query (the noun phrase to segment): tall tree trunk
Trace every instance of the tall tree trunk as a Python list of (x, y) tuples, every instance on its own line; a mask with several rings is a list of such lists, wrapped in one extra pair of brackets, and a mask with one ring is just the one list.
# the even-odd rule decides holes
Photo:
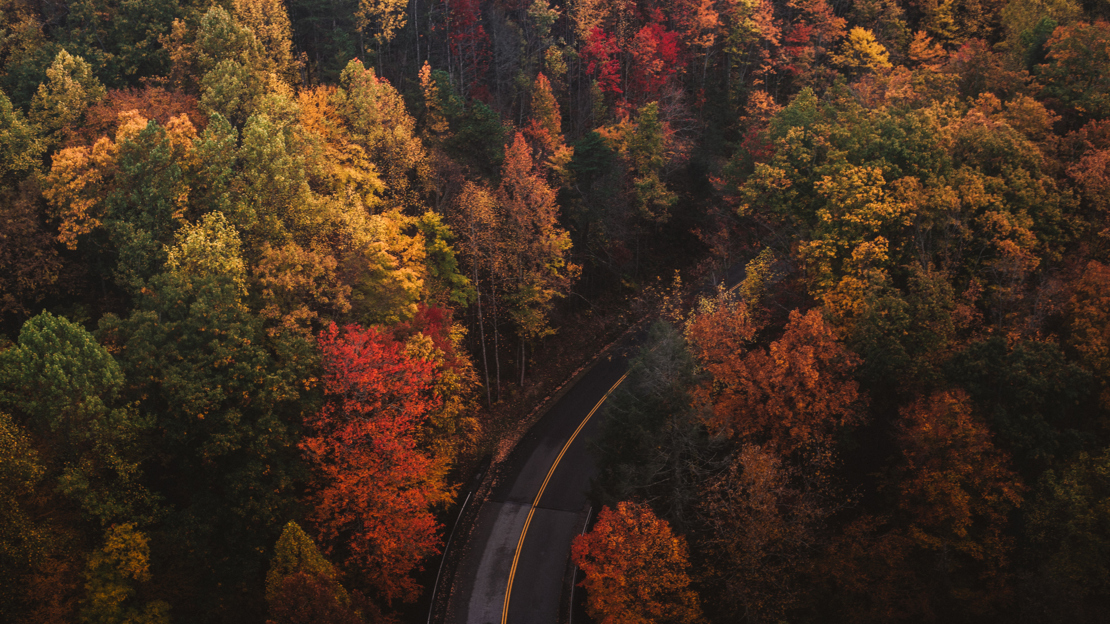
[(521, 342), (520, 367), (520, 386), (523, 390), (524, 385), (525, 375), (525, 367), (526, 359), (525, 344), (523, 340)]
[(701, 87), (703, 94), (705, 87), (710, 57), (710, 55), (712, 48), (706, 48), (702, 74), (701, 79)]
[[(447, 72), (449, 76), (454, 72), (454, 60), (451, 49), (450, 40), (450, 16), (449, 12), (445, 12), (443, 26), (445, 34), (444, 39), (445, 46), (444, 50), (446, 55), (446, 62)], [(432, 25), (430, 22), (429, 28), (431, 29)]]

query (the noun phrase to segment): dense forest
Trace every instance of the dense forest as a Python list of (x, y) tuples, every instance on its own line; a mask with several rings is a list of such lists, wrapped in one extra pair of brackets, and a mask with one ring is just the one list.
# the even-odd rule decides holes
[(652, 290), (651, 328), (627, 381), (610, 402), (593, 496), (604, 509), (573, 550), (596, 622), (1100, 621), (1110, 609), (1110, 21), (1106, 0), (432, 0), (0, 0), (0, 620), (37, 623), (296, 622), (399, 622), (425, 589), (420, 571), (444, 546), (443, 512), (456, 502), (460, 472), (498, 444), (494, 408), (531, 383), (544, 364), (537, 351), (566, 337), (577, 314), (624, 314), (630, 298)]

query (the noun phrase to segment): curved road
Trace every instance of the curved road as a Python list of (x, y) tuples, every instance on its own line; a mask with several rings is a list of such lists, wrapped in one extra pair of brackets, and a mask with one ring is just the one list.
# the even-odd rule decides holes
[[(583, 427), (543, 486), (554, 462), (575, 430), (625, 373), (631, 340), (627, 338), (614, 347), (561, 397), (520, 443), (499, 471), (499, 481), (478, 513), (478, 519), (466, 545), (457, 545), (466, 551), (457, 568), (446, 621), (453, 624), (500, 624), (503, 620), (511, 624), (555, 624), (566, 619), (571, 564), (569, 557), (571, 539), (583, 530), (589, 506), (586, 494), (597, 467), (586, 445), (598, 433), (601, 420), (595, 416)], [(530, 519), (515, 570), (507, 613), (503, 613), (506, 589), (520, 535), (541, 487), (545, 488)]]

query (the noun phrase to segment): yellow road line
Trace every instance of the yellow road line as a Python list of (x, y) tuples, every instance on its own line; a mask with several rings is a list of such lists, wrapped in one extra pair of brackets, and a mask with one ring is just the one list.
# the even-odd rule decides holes
[(598, 402), (579, 425), (564, 445), (548, 472), (531, 506), (518, 541), (509, 575), (505, 598), (503, 603), (502, 624), (507, 624), (510, 599), (514, 579), (523, 543), (534, 513), (549, 481), (564, 455), (579, 433), (600, 407), (617, 387), (625, 380), (629, 373), (627, 371), (607, 392)]

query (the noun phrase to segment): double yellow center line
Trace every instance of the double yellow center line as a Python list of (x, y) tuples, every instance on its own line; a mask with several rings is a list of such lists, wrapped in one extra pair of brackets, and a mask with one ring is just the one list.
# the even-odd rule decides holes
[(517, 543), (509, 575), (503, 607), (501, 623), (507, 624), (510, 599), (514, 578), (523, 544), (531, 521), (547, 485), (564, 455), (579, 433), (600, 407), (616, 389), (627, 377), (629, 373), (627, 371), (604, 395), (581, 422), (562, 448), (549, 470), (532, 504)]

